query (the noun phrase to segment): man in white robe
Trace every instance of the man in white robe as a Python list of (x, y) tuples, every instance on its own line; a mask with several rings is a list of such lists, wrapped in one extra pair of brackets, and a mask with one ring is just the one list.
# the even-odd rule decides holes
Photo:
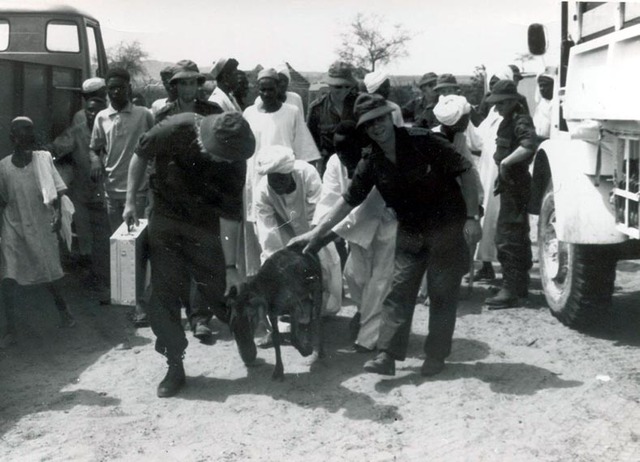
[[(308, 162), (314, 161), (320, 158), (320, 154), (299, 110), (295, 107), (281, 102), (277, 97), (277, 72), (273, 69), (265, 69), (258, 74), (258, 83), (262, 105), (253, 105), (244, 110), (243, 116), (249, 122), (256, 141), (256, 153), (265, 147), (276, 145), (286, 146), (292, 149), (296, 159)], [(247, 176), (244, 199), (246, 222), (244, 236), (244, 271), (246, 277), (254, 276), (260, 268), (260, 251), (253, 225), (256, 221), (254, 191), (261, 176), (256, 169), (256, 155), (247, 160)]]
[[(274, 145), (264, 148), (257, 155), (257, 170), (262, 175), (256, 189), (256, 220), (258, 236), (262, 250), (261, 258), (262, 263), (273, 254), (286, 246), (290, 239), (310, 230), (317, 203), (320, 198), (322, 183), (317, 170), (307, 162), (296, 160), (291, 149), (287, 147)], [(339, 257), (334, 244), (330, 243), (318, 252), (322, 269), (323, 291), (323, 315), (336, 314), (340, 309), (342, 298), (342, 274)]]

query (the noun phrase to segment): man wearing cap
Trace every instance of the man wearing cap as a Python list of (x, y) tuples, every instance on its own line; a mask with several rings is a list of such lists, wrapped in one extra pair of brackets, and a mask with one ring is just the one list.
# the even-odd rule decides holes
[[(296, 106), (304, 118), (304, 108), (302, 98), (296, 93), (287, 91), (291, 77), (289, 69), (287, 64), (283, 62), (277, 65), (274, 69), (277, 73), (277, 99), (283, 103)], [(256, 98), (255, 103), (257, 105), (263, 103), (259, 94)]]
[(434, 90), (438, 97), (450, 95), (460, 95), (460, 88), (457, 82), (456, 77), (452, 74), (445, 73), (438, 76)]
[(155, 121), (157, 123), (170, 116), (186, 112), (192, 112), (204, 116), (221, 113), (224, 112), (218, 104), (208, 101), (203, 101), (197, 98), (198, 94), (198, 88), (205, 83), (205, 76), (200, 73), (197, 64), (190, 60), (182, 60), (177, 63), (174, 69), (174, 72), (169, 82), (170, 86), (177, 96), (176, 100), (167, 104), (156, 114)]
[(210, 72), (211, 76), (216, 80), (217, 85), (209, 98), (209, 101), (218, 104), (224, 112), (242, 112), (241, 107), (235, 99), (232, 93), (236, 90), (238, 83), (237, 75), (238, 63), (237, 59), (224, 57), (214, 63), (212, 70)]
[[(320, 157), (318, 150), (300, 112), (295, 106), (283, 103), (278, 98), (278, 74), (273, 68), (260, 71), (257, 81), (262, 104), (248, 107), (243, 114), (250, 125), (256, 141), (256, 153), (267, 146), (280, 145), (291, 148), (296, 159), (308, 162), (317, 161)], [(245, 275), (249, 277), (254, 276), (260, 268), (260, 253), (258, 241), (254, 229), (256, 220), (255, 209), (255, 189), (261, 177), (256, 168), (256, 156), (247, 161), (247, 179), (245, 189), (245, 216), (246, 220), (244, 236), (244, 267)]]
[[(273, 145), (264, 148), (256, 154), (256, 168), (261, 177), (256, 188), (256, 222), (259, 240), (262, 249), (261, 260), (263, 262), (277, 251), (285, 247), (291, 238), (309, 231), (321, 192), (322, 183), (318, 172), (311, 164), (296, 159), (290, 147)], [(318, 252), (322, 270), (323, 300), (322, 314), (336, 314), (340, 310), (342, 298), (342, 275), (339, 256), (333, 243), (329, 243)]]
[[(90, 139), (96, 115), (107, 107), (106, 101), (98, 97), (92, 97), (86, 101), (84, 110), (86, 123), (70, 126), (54, 140), (49, 149), (56, 158), (68, 157), (72, 161), (73, 169), (73, 181), (69, 186), (69, 196), (74, 204), (75, 210), (73, 217), (77, 238), (79, 257), (79, 265), (91, 270), (89, 284), (100, 290), (106, 291), (109, 283), (109, 224), (104, 202), (103, 184), (91, 180)], [(109, 299), (106, 295), (101, 300)]]
[[(130, 164), (126, 206), (122, 219), (138, 221), (135, 203), (136, 191), (143, 180), (147, 162), (153, 159), (156, 167), (151, 182), (154, 199), (154, 210), (149, 223), (149, 240), (152, 275), (153, 298), (149, 308), (151, 326), (157, 338), (155, 350), (167, 358), (169, 368), (166, 376), (158, 386), (158, 397), (174, 396), (186, 382), (182, 358), (188, 342), (180, 321), (181, 295), (188, 291), (191, 279), (195, 280), (207, 303), (220, 320), (230, 322), (224, 298), (226, 291), (240, 283), (237, 267), (237, 240), (242, 213), (242, 195), (246, 172), (246, 160), (254, 153), (255, 141), (248, 124), (239, 113), (216, 114), (204, 118), (194, 113), (182, 113), (163, 120), (142, 137)], [(256, 349), (244, 318), (235, 321), (234, 335), (243, 361), (248, 364), (255, 359)]]
[[(107, 101), (107, 93), (105, 79), (98, 77), (94, 77), (86, 80), (82, 83), (81, 92), (83, 100), (86, 103), (89, 99), (97, 97)], [(81, 125), (86, 123), (85, 113), (84, 109), (79, 109), (74, 115), (70, 126)]]
[(433, 108), (437, 102), (437, 96), (434, 90), (438, 76), (432, 72), (425, 73), (418, 83), (418, 87), (423, 95), (410, 101), (402, 109), (404, 118), (413, 121), (413, 126), (419, 127), (430, 128), (434, 126), (438, 123), (433, 114)]
[(170, 81), (175, 71), (175, 66), (167, 66), (161, 70), (160, 75), (162, 84), (164, 87), (168, 97), (158, 99), (153, 102), (151, 106), (151, 110), (154, 115), (155, 116), (165, 105), (174, 101), (177, 100), (176, 87), (170, 85)]
[(337, 125), (343, 120), (354, 120), (353, 107), (357, 94), (357, 83), (352, 74), (352, 66), (344, 62), (336, 61), (330, 67), (324, 80), (329, 86), (329, 92), (310, 104), (307, 121), (307, 125), (320, 152), (321, 159), (318, 165), (318, 170), (322, 176), (329, 157), (333, 152), (333, 134)]
[(357, 167), (349, 188), (316, 228), (291, 242), (308, 242), (305, 251), (313, 251), (324, 236), (356, 206), (364, 201), (375, 185), (386, 203), (395, 210), (398, 222), (394, 272), (391, 290), (383, 303), (382, 318), (377, 346), (380, 352), (376, 358), (366, 363), (364, 367), (366, 371), (387, 375), (395, 375), (395, 360), (405, 360), (417, 294), (423, 274), (427, 271), (430, 301), (429, 331), (424, 347), (427, 356), (420, 371), (427, 376), (439, 373), (444, 367), (444, 360), (449, 355), (456, 317), (457, 301), (462, 275), (466, 272), (468, 259), (467, 245), (477, 242), (481, 233), (478, 221), (479, 206), (470, 162), (460, 155), (449, 142), (427, 130), (399, 128), (393, 126), (389, 108), (381, 96), (365, 94), (358, 96), (355, 107), (358, 122), (370, 143)]
[(383, 71), (375, 71), (365, 75), (364, 80), (364, 84), (368, 93), (373, 94), (379, 94), (386, 100), (388, 105), (393, 108), (392, 117), (395, 126), (402, 127), (404, 124), (401, 107), (388, 99), (391, 89), (391, 85), (389, 75)]
[(498, 127), (494, 159), (499, 171), (493, 194), (500, 196), (500, 210), (498, 215), (495, 241), (498, 260), (502, 266), (503, 286), (496, 296), (487, 299), (485, 303), (493, 309), (513, 307), (519, 305), (519, 299), (527, 296), (528, 292), (529, 277), (528, 273), (532, 266), (531, 243), (529, 237), (529, 220), (527, 209), (530, 194), (531, 180), (528, 167), (537, 146), (535, 130), (532, 120), (523, 104), (521, 95), (517, 92), (515, 83), (510, 80), (500, 80), (494, 86), (491, 94), (487, 100), (491, 104), (495, 104), (496, 109), (503, 119)]

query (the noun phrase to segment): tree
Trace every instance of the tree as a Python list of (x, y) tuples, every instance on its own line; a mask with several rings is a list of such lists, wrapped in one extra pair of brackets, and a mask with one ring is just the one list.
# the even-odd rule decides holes
[(359, 12), (348, 26), (347, 30), (341, 34), (341, 45), (336, 51), (341, 60), (352, 64), (357, 68), (364, 68), (370, 72), (375, 71), (377, 64), (386, 64), (393, 60), (407, 56), (406, 45), (414, 37), (398, 23), (389, 30), (382, 17), (373, 14), (367, 15)]
[(131, 42), (121, 42), (107, 50), (108, 67), (117, 67), (125, 69), (129, 72), (133, 80), (139, 80), (147, 76), (147, 71), (142, 62), (150, 56), (142, 47), (138, 40)]

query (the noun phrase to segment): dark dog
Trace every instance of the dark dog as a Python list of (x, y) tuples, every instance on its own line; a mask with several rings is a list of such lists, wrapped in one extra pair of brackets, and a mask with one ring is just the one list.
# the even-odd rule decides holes
[(248, 318), (252, 331), (259, 322), (268, 318), (273, 330), (272, 338), (276, 354), (276, 363), (272, 378), (278, 380), (285, 378), (280, 348), (281, 336), (278, 330), (278, 317), (287, 314), (291, 321), (291, 344), (305, 357), (311, 355), (315, 349), (319, 358), (324, 355), (321, 312), (322, 298), (322, 275), (320, 263), (317, 255), (302, 254), (299, 248), (284, 248), (267, 259), (254, 279), (241, 287), (240, 291), (236, 296), (230, 295), (229, 303), (233, 318), (238, 316)]

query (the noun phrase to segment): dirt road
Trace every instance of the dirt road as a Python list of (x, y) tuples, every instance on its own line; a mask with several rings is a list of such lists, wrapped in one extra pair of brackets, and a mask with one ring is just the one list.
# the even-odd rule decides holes
[(639, 461), (640, 453), (640, 261), (619, 263), (614, 315), (606, 326), (585, 334), (563, 327), (548, 313), (535, 276), (533, 294), (525, 307), (491, 312), (481, 306), (488, 287), (477, 286), (471, 299), (460, 304), (452, 355), (443, 374), (428, 380), (419, 375), (428, 309), (418, 306), (408, 360), (398, 364), (397, 376), (388, 378), (362, 372), (362, 364), (370, 356), (350, 351), (346, 325), (355, 308), (346, 304), (339, 316), (328, 324), (328, 359), (313, 368), (290, 347), (284, 347), (285, 382), (271, 382), (274, 351), (261, 349), (257, 367), (244, 368), (226, 326), (213, 322), (217, 343), (205, 346), (190, 338), (185, 365), (189, 384), (178, 397), (159, 400), (154, 391), (165, 370), (162, 358), (154, 353), (151, 329), (131, 329), (123, 307), (102, 307), (90, 300), (74, 277), (67, 277), (67, 291), (79, 324), (73, 329), (57, 330), (55, 311), (44, 293), (23, 294), (24, 305), (19, 318), (19, 345), (0, 351), (0, 460), (85, 461), (123, 460), (246, 461), (586, 461)]

